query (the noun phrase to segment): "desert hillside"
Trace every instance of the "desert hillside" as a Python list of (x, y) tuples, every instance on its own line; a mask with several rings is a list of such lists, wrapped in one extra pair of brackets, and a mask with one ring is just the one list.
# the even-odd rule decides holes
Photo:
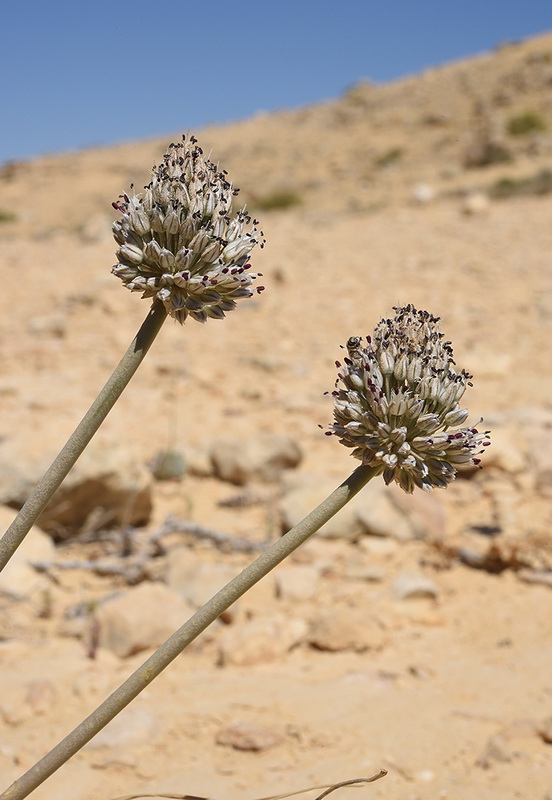
[[(445, 490), (408, 495), (373, 481), (359, 499), (219, 620), (117, 720), (32, 796), (44, 800), (82, 800), (157, 791), (246, 800), (389, 770), (385, 779), (356, 791), (369, 798), (484, 800), (552, 797), (552, 389), (550, 349), (552, 296), (552, 33), (383, 85), (358, 83), (332, 102), (194, 131), (204, 149), (229, 175), (266, 235), (266, 247), (251, 256), (267, 291), (240, 304), (224, 321), (165, 323), (142, 367), (0, 582), (0, 771), (7, 785), (59, 740), (213, 592), (326, 496), (357, 465), (346, 450), (319, 428), (331, 422), (336, 363), (349, 336), (369, 334), (393, 306), (410, 303), (438, 315), (457, 362), (475, 377), (463, 400), (470, 410), (470, 422), (493, 430), (482, 468), (467, 471)], [(114, 277), (113, 201), (132, 184), (141, 188), (177, 131), (160, 140), (140, 141), (5, 164), (0, 168), (0, 504), (3, 528), (76, 425), (126, 349), (149, 309)]]

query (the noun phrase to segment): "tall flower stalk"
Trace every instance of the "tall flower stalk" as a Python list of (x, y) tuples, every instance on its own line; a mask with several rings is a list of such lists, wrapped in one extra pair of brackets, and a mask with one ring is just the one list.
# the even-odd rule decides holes
[[(113, 205), (122, 215), (113, 225), (113, 233), (119, 247), (116, 253), (118, 263), (112, 270), (131, 291), (142, 291), (142, 297), (154, 300), (151, 309), (133, 342), (98, 396), (0, 541), (0, 571), (4, 568), (88, 444), (138, 368), (168, 315), (183, 323), (188, 317), (204, 323), (208, 318), (222, 319), (227, 312), (235, 308), (237, 299), (253, 296), (252, 284), (259, 275), (251, 272), (248, 257), (256, 244), (263, 246), (264, 240), (245, 210), (232, 212), (232, 200), (238, 192), (219, 169), (207, 158), (193, 136), (169, 147), (160, 166), (153, 168), (151, 181), (141, 194), (122, 195)], [(259, 293), (265, 288), (259, 285), (255, 290)]]
[(334, 424), (327, 433), (336, 435), (363, 463), (323, 502), (210, 599), (110, 696), (63, 740), (0, 796), (0, 800), (22, 800), (68, 760), (119, 713), (201, 633), (249, 589), (307, 540), (342, 508), (374, 477), (381, 474), (387, 483), (395, 479), (405, 491), (410, 492), (417, 486), (424, 489), (447, 486), (457, 474), (457, 467), (479, 464), (478, 456), (489, 443), (488, 432), (480, 434), (474, 428), (454, 429), (466, 419), (468, 412), (459, 408), (458, 402), (470, 380), (468, 373), (454, 371), (450, 341), (442, 343), (438, 319), (410, 305), (396, 310), (394, 319), (382, 320), (363, 348), (361, 337), (351, 337), (347, 344), (348, 354), (343, 363), (337, 362), (342, 388), (335, 391)]

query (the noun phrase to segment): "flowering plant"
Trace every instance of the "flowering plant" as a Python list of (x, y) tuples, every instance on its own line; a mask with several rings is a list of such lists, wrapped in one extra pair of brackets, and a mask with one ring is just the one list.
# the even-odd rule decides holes
[(464, 370), (456, 371), (451, 342), (442, 341), (438, 318), (409, 304), (405, 307), (396, 307), (394, 319), (382, 319), (363, 348), (361, 337), (351, 337), (347, 344), (348, 353), (343, 364), (336, 362), (339, 372), (334, 395), (334, 423), (328, 434), (335, 434), (344, 445), (353, 449), (352, 455), (382, 475), (387, 484), (394, 480), (409, 494), (417, 487), (428, 491), (435, 487), (446, 487), (456, 476), (458, 467), (479, 465), (479, 456), (489, 444), (489, 432), (480, 433), (475, 427), (459, 428), (468, 418), (468, 410), (458, 405), (472, 376)]

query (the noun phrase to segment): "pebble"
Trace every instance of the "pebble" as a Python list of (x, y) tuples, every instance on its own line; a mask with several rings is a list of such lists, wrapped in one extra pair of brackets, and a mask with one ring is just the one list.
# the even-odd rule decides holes
[(490, 208), (490, 201), (488, 195), (482, 192), (472, 192), (464, 198), (461, 207), (462, 213), (467, 216), (483, 216), (487, 214)]
[(185, 458), (183, 453), (177, 450), (171, 449), (157, 453), (151, 465), (151, 471), (155, 478), (160, 481), (179, 480), (184, 476), (187, 467)]
[(386, 570), (376, 567), (372, 567), (365, 565), (354, 565), (345, 569), (343, 576), (344, 579), (349, 580), (376, 583), (383, 581), (386, 575)]
[[(280, 503), (280, 510), (282, 521), (282, 528), (284, 532), (289, 531), (328, 496), (336, 487), (336, 481), (318, 477), (311, 476), (310, 484), (301, 486), (287, 493)], [(353, 504), (354, 499), (317, 530), (317, 538), (340, 539), (355, 539), (361, 535), (362, 527), (358, 520)]]
[(396, 576), (391, 585), (391, 590), (394, 597), (399, 600), (405, 600), (421, 598), (434, 598), (438, 596), (439, 592), (438, 586), (431, 580), (421, 573), (409, 572), (403, 572)]
[(418, 205), (426, 205), (434, 200), (436, 196), (435, 188), (429, 184), (420, 182), (415, 184), (412, 188), (411, 193), (411, 198), (414, 203)]
[(291, 618), (280, 615), (274, 615), (268, 618), (262, 618), (243, 623), (238, 626), (228, 627), (222, 631), (219, 639), (220, 651), (219, 658), (221, 665), (249, 666), (255, 664), (270, 663), (282, 657), (291, 649), (305, 639), (307, 632), (307, 625), (304, 620)]
[(348, 608), (334, 608), (322, 613), (311, 622), (307, 641), (314, 647), (321, 650), (333, 651), (352, 650), (358, 652), (369, 650), (380, 650), (387, 641), (384, 633), (376, 621), (367, 616), (365, 612), (358, 609)]

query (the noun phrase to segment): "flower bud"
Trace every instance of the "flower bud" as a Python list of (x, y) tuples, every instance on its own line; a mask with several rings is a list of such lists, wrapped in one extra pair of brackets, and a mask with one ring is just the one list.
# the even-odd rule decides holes
[(153, 167), (152, 179), (142, 194), (123, 195), (114, 205), (122, 217), (113, 224), (113, 235), (118, 245), (117, 256), (119, 262), (112, 271), (130, 291), (141, 291), (146, 298), (158, 298), (170, 314), (182, 324), (189, 316), (203, 323), (208, 318), (219, 319), (236, 306), (236, 299), (253, 296), (252, 283), (259, 276), (245, 267), (246, 259), (257, 244), (264, 245), (262, 236), (244, 210), (232, 213), (232, 200), (236, 190), (221, 171), (205, 157), (194, 137), (184, 138), (180, 144), (171, 144), (159, 167)]
[(468, 412), (457, 405), (471, 377), (465, 370), (457, 374), (453, 369), (451, 342), (442, 342), (438, 319), (425, 311), (418, 311), (411, 305), (395, 309), (395, 319), (382, 319), (362, 350), (363, 359), (356, 358), (349, 343), (355, 341), (355, 352), (361, 348), (360, 337), (351, 337), (348, 344), (349, 356), (339, 368), (337, 388), (334, 392), (334, 422), (330, 430), (346, 446), (352, 449), (352, 455), (382, 475), (387, 484), (394, 480), (408, 493), (418, 487), (425, 490), (445, 487), (456, 477), (457, 469), (463, 466), (480, 465), (478, 456), (489, 443), (488, 432), (481, 434), (474, 428), (457, 429), (467, 420)]

